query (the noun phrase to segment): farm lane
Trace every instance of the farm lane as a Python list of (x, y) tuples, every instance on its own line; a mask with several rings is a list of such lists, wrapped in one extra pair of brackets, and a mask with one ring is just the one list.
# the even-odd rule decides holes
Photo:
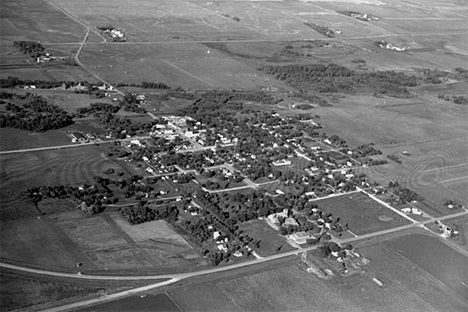
[(133, 137), (124, 139), (107, 141), (103, 141), (91, 142), (75, 144), (65, 145), (61, 145), (45, 147), (34, 148), (28, 149), (24, 149), (5, 151), (0, 151), (0, 155), (10, 154), (17, 153), (22, 153), (40, 151), (58, 149), (81, 147), (93, 145), (96, 145), (112, 143), (116, 141), (129, 141), (137, 139), (147, 139), (152, 138), (149, 136), (137, 136)]

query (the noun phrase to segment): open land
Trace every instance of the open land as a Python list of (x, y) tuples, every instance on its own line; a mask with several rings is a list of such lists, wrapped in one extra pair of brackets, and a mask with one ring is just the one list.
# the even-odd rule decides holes
[[(0, 129), (0, 152), (18, 152), (0, 154), (0, 257), (2, 262), (53, 272), (84, 273), (74, 279), (82, 281), (95, 275), (127, 276), (158, 274), (170, 281), (134, 291), (157, 290), (83, 311), (153, 310), (176, 311), (465, 311), (468, 307), (467, 225), (468, 187), (468, 105), (456, 104), (453, 97), (467, 97), (468, 78), (454, 68), (467, 68), (466, 25), (468, 10), (460, 1), (321, 1), (217, 1), (179, 0), (133, 1), (9, 0), (1, 2), (0, 78), (15, 77), (28, 81), (27, 85), (0, 89), (7, 100), (9, 93), (34, 93), (71, 115), (93, 103), (124, 105), (124, 91), (144, 97), (127, 110), (120, 109), (106, 126), (100, 123), (104, 113), (96, 111), (61, 128), (39, 133), (4, 127)], [(74, 283), (70, 276), (51, 280), (32, 272), (33, 278), (2, 270), (1, 310), (38, 306), (49, 301), (68, 309), (65, 304), (94, 297), (92, 304), (131, 295), (131, 291), (112, 298), (106, 295), (116, 287)], [(338, 271), (335, 257), (312, 261), (324, 265), (334, 262), (334, 277), (323, 279), (307, 271), (297, 255), (304, 250), (314, 251), (307, 257), (320, 257), (319, 244), (296, 249), (262, 219), (281, 210), (288, 224), (281, 229), (289, 233), (306, 232), (305, 214), (319, 221), (312, 224), (321, 237), (359, 245), (358, 252), (371, 262), (347, 275)], [(278, 75), (268, 74), (264, 67), (343, 65), (360, 78), (380, 70), (418, 77), (405, 93), (388, 82), (380, 91), (368, 86), (346, 89), (347, 79), (332, 80), (337, 92), (280, 70)], [(406, 204), (429, 215), (409, 221), (371, 196), (375, 182), (387, 189), (388, 182), (397, 182), (423, 198)], [(206, 178), (197, 173), (182, 184), (175, 180), (187, 178), (183, 168), (206, 168), (216, 160), (241, 178), (227, 188), (203, 193), (200, 183), (224, 181), (230, 176)], [(87, 183), (103, 191), (79, 203), (76, 198), (56, 196), (56, 189), (26, 191), (31, 188), (65, 185), (84, 189)], [(37, 41), (58, 60), (40, 62), (15, 48), (13, 41)], [(37, 82), (90, 82), (89, 89), (105, 86), (100, 99), (87, 89), (82, 94), (61, 87), (44, 90), (33, 85)], [(380, 165), (368, 166), (351, 149), (369, 144), (381, 154), (371, 156)], [(76, 132), (100, 137), (73, 148), (59, 148), (71, 144), (71, 134)], [(184, 126), (179, 119), (163, 119), (182, 110), (199, 122)], [(125, 40), (115, 40), (97, 28), (109, 25), (124, 33)], [(448, 238), (429, 232), (440, 221), (451, 229)], [(308, 128), (293, 118), (305, 113), (321, 127)], [(284, 158), (292, 163), (277, 168), (270, 163)], [(145, 134), (135, 128), (142, 123), (153, 123)], [(85, 208), (95, 208), (96, 200), (105, 207), (88, 215)], [(162, 83), (166, 87), (144, 88), (142, 82)], [(338, 229), (347, 223), (350, 232), (337, 238)], [(319, 166), (318, 173), (305, 174), (310, 166)], [(180, 160), (180, 164), (162, 166), (163, 161)], [(120, 282), (119, 291), (136, 286)], [(110, 92), (106, 86), (126, 84)], [(101, 197), (112, 192), (113, 203)], [(122, 140), (107, 144), (103, 137)], [(258, 259), (263, 269), (251, 269)], [(187, 164), (184, 153), (195, 155)], [(15, 110), (0, 109), (6, 117)], [(429, 80), (441, 73), (439, 83)], [(41, 147), (51, 148), (43, 151), (26, 150)], [(421, 68), (435, 70), (421, 75)], [(302, 128), (300, 137), (290, 134)], [(142, 137), (152, 137), (147, 146)], [(166, 150), (175, 139), (174, 150)], [(25, 104), (17, 99), (6, 103)], [(217, 94), (209, 91), (230, 91)]]
[[(383, 243), (359, 248), (360, 254), (371, 260), (370, 265), (363, 267), (365, 272), (347, 276), (338, 275), (328, 280), (321, 279), (312, 273), (308, 273), (297, 264), (238, 278), (210, 283), (182, 286), (169, 292), (171, 296), (183, 310), (194, 311), (210, 310), (208, 311), (257, 311), (261, 306), (266, 311), (306, 310), (311, 311), (389, 311), (400, 310), (423, 311), (438, 311), (446, 309), (453, 311), (462, 311), (466, 308), (467, 300), (454, 292), (418, 262), (413, 262)], [(378, 286), (372, 279), (374, 277), (383, 282), (383, 287)], [(434, 298), (440, 294), (444, 294), (442, 301)], [(401, 240), (406, 240), (409, 236), (402, 236)], [(455, 273), (461, 271), (453, 269)]]
[(350, 231), (358, 235), (360, 235), (398, 226), (409, 223), (409, 222), (386, 207), (376, 202), (367, 196), (361, 193), (356, 193), (338, 197), (321, 200), (314, 202), (326, 212), (330, 212), (336, 216), (340, 216), (344, 223), (348, 223)]

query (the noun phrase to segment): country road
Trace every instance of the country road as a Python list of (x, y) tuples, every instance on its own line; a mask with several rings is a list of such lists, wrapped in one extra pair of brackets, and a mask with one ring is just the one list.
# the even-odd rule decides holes
[[(49, 271), (29, 268), (5, 263), (0, 263), (0, 267), (35, 274), (74, 279), (128, 281), (133, 280), (146, 280), (169, 279), (169, 280), (156, 283), (109, 295), (102, 296), (102, 297), (75, 303), (62, 306), (46, 310), (49, 311), (67, 311), (81, 307), (113, 300), (164, 286), (170, 285), (174, 283), (188, 278), (217, 273), (245, 267), (270, 261), (297, 255), (317, 249), (321, 245), (315, 245), (262, 258), (243, 262), (227, 266), (214, 268), (195, 272), (159, 275), (123, 276), (116, 276), (75, 274)], [(468, 210), (449, 215), (430, 219), (371, 233), (344, 239), (334, 239), (333, 241), (339, 244), (349, 243), (378, 236), (392, 233), (416, 227), (420, 227), (427, 230), (423, 225), (437, 221), (441, 221), (468, 215)]]
[(129, 141), (137, 139), (145, 139), (152, 138), (149, 136), (136, 136), (138, 137), (134, 137), (123, 139), (105, 141), (101, 141), (82, 143), (78, 143), (66, 145), (61, 145), (45, 147), (34, 148), (26, 149), (11, 150), (7, 151), (1, 151), (0, 154), (1, 155), (19, 153), (33, 152), (37, 151), (41, 151), (59, 149), (72, 148), (88, 146), (93, 145), (108, 144), (117, 141), (121, 142), (122, 141)]

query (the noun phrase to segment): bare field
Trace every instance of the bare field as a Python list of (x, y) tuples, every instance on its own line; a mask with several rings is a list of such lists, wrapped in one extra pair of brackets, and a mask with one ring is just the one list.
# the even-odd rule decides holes
[(365, 195), (358, 193), (347, 195), (316, 201), (315, 203), (322, 209), (327, 212), (331, 212), (336, 217), (340, 217), (343, 224), (349, 223), (349, 230), (357, 235), (361, 235), (410, 223), (399, 215), (398, 215), (388, 208), (378, 203)]
[(65, 14), (57, 9), (46, 1), (42, 1), (28, 0), (19, 2), (10, 0), (2, 1), (2, 26), (8, 26), (2, 29), (2, 39), (7, 39), (12, 42), (16, 40), (34, 40), (44, 42), (76, 42), (81, 40), (86, 33), (85, 27), (71, 19)]
[[(150, 45), (124, 45), (88, 46), (84, 48), (81, 58), (84, 64), (104, 78), (114, 82), (131, 82), (154, 81), (163, 82), (173, 87), (179, 86), (189, 89), (259, 89), (264, 85), (282, 86), (282, 84), (269, 77), (263, 75), (259, 72), (240, 62), (226, 57), (221, 53), (200, 44), (180, 44), (174, 45), (152, 44)], [(153, 58), (152, 55), (158, 55), (158, 58)], [(102, 62), (105, 56), (106, 61)]]

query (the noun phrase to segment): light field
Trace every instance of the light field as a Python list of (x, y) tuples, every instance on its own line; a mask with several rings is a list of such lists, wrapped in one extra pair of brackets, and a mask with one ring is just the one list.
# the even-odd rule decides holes
[(348, 223), (350, 231), (357, 235), (362, 235), (410, 223), (408, 221), (395, 213), (390, 209), (378, 203), (372, 199), (360, 193), (354, 193), (352, 194), (326, 199), (313, 202), (326, 212), (331, 212), (335, 218), (341, 218), (340, 224), (344, 224)]

